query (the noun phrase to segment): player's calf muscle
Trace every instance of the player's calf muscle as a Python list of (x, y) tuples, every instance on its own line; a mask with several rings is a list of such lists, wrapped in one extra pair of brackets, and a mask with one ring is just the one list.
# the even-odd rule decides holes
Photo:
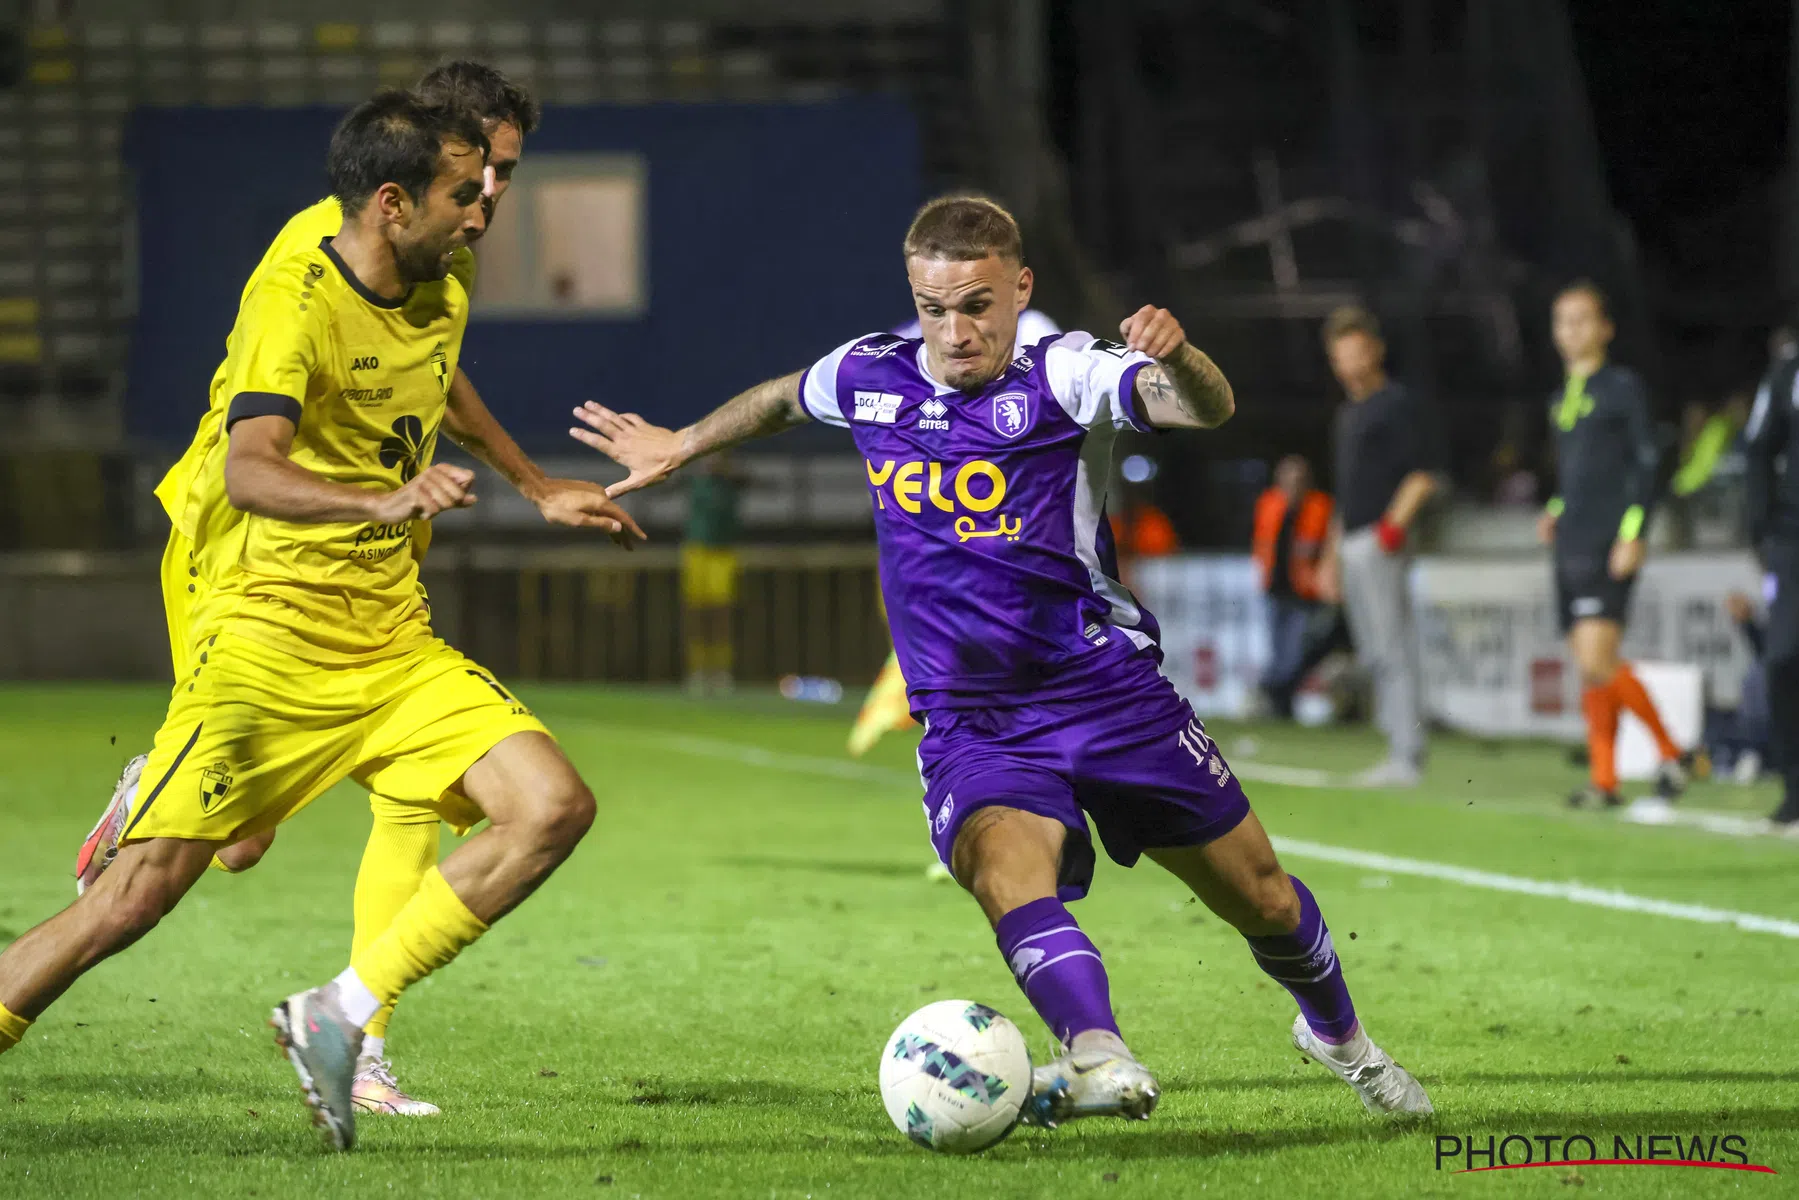
[(210, 861), (213, 844), (168, 838), (125, 846), (113, 867), (77, 902), (25, 934), (0, 953), (0, 1004), (21, 1017), (35, 1018), (86, 970), (135, 943), (173, 909)]
[(453, 890), (476, 916), (489, 924), (520, 903), (571, 854), (594, 820), (596, 807), (594, 796), (553, 741), (542, 734), (516, 734), (497, 745), (465, 774), (460, 789), (488, 815), (491, 825), (447, 858), (440, 869)]
[(991, 923), (1023, 904), (1055, 894), (1058, 869), (1066, 829), (1060, 822), (1018, 809), (992, 806), (979, 809), (967, 818), (958, 832), (951, 856), (951, 873), (977, 900)]
[(1293, 885), (1278, 861), (1263, 829), (1252, 814), (1222, 837), (1205, 845), (1146, 850), (1148, 857), (1181, 880), (1215, 914), (1248, 937), (1290, 933), (1300, 921), (1300, 904)]
[(496, 827), (510, 827), (530, 832), (549, 842), (572, 845), (584, 835), (596, 814), (593, 794), (553, 740), (540, 733), (518, 733), (507, 738), (492, 749), (465, 774), (460, 789), (479, 805)]

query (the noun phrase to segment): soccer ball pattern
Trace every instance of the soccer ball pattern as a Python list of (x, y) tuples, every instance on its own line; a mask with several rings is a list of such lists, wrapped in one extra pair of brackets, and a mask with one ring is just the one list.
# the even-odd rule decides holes
[(898, 1129), (919, 1145), (948, 1154), (970, 1154), (989, 1148), (1005, 1138), (1015, 1126), (1030, 1091), (1032, 1063), (1023, 1035), (1011, 1021), (986, 1005), (964, 1000), (944, 1000), (927, 1005), (905, 1018), (887, 1041), (879, 1068), (880, 1089), (886, 1110)]

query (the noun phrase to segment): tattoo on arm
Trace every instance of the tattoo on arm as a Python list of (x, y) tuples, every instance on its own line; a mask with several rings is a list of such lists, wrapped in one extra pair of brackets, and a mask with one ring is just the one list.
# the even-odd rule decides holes
[(682, 432), (681, 460), (688, 461), (754, 438), (768, 436), (804, 423), (810, 418), (801, 400), (800, 387), (804, 372), (797, 372), (749, 388)]
[(1211, 428), (1223, 423), (1234, 413), (1234, 397), (1230, 384), (1222, 372), (1206, 354), (1190, 343), (1182, 345), (1172, 356), (1142, 369), (1137, 376), (1136, 385), (1146, 403), (1181, 410), (1201, 428)]

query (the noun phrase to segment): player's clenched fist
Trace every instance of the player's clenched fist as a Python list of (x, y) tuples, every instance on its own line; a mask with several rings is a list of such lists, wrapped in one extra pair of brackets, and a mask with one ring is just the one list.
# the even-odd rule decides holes
[(398, 489), (379, 498), (372, 507), (371, 516), (376, 522), (396, 524), (419, 519), (429, 519), (446, 510), (471, 506), (477, 500), (471, 490), (475, 477), (474, 472), (462, 467), (441, 463), (430, 466)]
[(1169, 310), (1146, 305), (1122, 322), (1120, 327), (1122, 339), (1128, 348), (1158, 359), (1166, 358), (1180, 348), (1186, 341), (1184, 329)]

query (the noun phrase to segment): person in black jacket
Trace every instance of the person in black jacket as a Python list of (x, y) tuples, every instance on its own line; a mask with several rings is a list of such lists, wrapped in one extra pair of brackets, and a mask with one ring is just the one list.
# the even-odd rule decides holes
[(1553, 338), (1566, 370), (1564, 387), (1551, 403), (1550, 415), (1557, 460), (1557, 491), (1540, 519), (1539, 536), (1552, 547), (1559, 623), (1584, 684), (1583, 705), (1588, 731), (1590, 783), (1570, 796), (1570, 804), (1618, 805), (1615, 745), (1620, 710), (1629, 710), (1646, 725), (1663, 756), (1657, 779), (1657, 793), (1669, 800), (1683, 790), (1688, 779), (1681, 752), (1668, 735), (1651, 698), (1619, 651), (1629, 600), (1645, 551), (1644, 531), (1654, 500), (1660, 455), (1642, 382), (1632, 370), (1606, 361), (1615, 330), (1603, 291), (1587, 280), (1567, 286), (1554, 300)]
[(1799, 355), (1789, 350), (1776, 359), (1761, 383), (1744, 435), (1747, 465), (1745, 513), (1747, 534), (1767, 574), (1763, 586), (1768, 605), (1763, 651), (1768, 697), (1770, 754), (1784, 781), (1784, 798), (1770, 819), (1778, 828), (1799, 829), (1799, 422), (1794, 411), (1799, 402)]

